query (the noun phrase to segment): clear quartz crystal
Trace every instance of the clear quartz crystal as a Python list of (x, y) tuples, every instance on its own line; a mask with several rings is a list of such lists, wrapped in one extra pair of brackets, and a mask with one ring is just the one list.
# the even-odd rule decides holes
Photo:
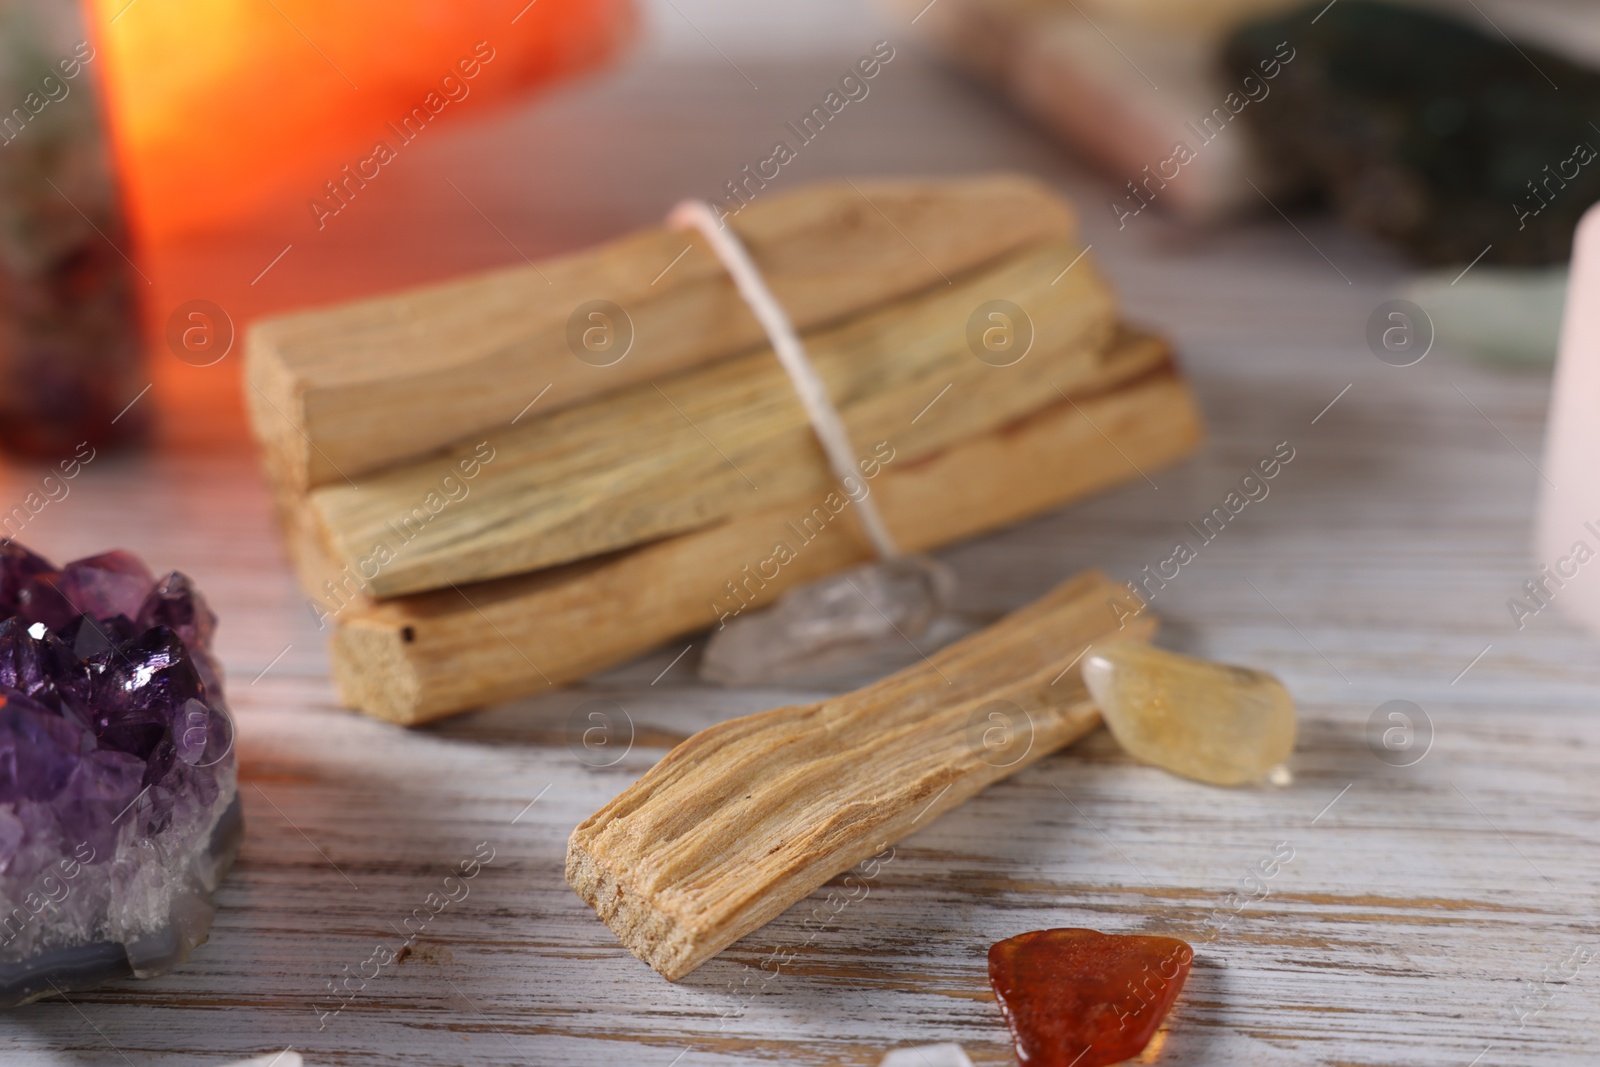
[(713, 633), (700, 667), (700, 677), (726, 685), (747, 685), (779, 682), (821, 667), (834, 667), (904, 649), (913, 655), (930, 650), (929, 642), (916, 649), (909, 643), (935, 629), (957, 629), (934, 626), (947, 612), (956, 581), (947, 566), (924, 556), (908, 556), (868, 564), (790, 589), (771, 607), (737, 616)]
[(1089, 654), (1082, 669), (1083, 678), (1114, 737), (1132, 756), (1182, 776), (1217, 785), (1236, 785), (1264, 779), (1292, 753), (1296, 734), (1295, 708), (1288, 691), (1274, 676), (1260, 671), (1188, 657), (1135, 642), (1121, 642)]

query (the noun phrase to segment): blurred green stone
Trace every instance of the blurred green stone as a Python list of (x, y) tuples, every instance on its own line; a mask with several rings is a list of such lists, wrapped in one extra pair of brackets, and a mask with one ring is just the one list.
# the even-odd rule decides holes
[(1547, 265), (1567, 260), (1576, 222), (1600, 191), (1600, 74), (1530, 44), (1514, 45), (1491, 29), (1417, 8), (1365, 0), (1316, 1), (1303, 9), (1244, 25), (1230, 37), (1223, 54), (1230, 82), (1261, 76), (1260, 65), (1286, 41), (1295, 52), (1269, 84), (1271, 94), (1240, 114), (1258, 139), (1263, 157), (1284, 170), (1307, 197), (1325, 199), (1349, 224), (1394, 243), (1425, 264), (1467, 264), (1483, 253), (1481, 264)]

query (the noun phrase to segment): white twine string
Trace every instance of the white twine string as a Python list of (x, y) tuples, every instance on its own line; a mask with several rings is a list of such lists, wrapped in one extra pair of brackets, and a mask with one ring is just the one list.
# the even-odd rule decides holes
[[(847, 486), (862, 483), (856, 469), (856, 456), (846, 429), (787, 314), (775, 299), (741, 241), (730, 228), (720, 225), (712, 208), (704, 201), (686, 200), (673, 207), (667, 223), (675, 229), (696, 229), (706, 238), (734, 281), (737, 290), (759, 322), (786, 372), (836, 477)], [(856, 500), (863, 525), (880, 558), (897, 559), (901, 554), (870, 494)]]

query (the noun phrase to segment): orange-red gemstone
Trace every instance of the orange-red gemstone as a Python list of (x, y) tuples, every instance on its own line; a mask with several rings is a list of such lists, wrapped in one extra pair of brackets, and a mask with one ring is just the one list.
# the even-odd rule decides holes
[(1027, 1067), (1105, 1067), (1139, 1055), (1154, 1035), (1187, 978), (1193, 956), (1191, 946), (1176, 938), (1140, 935), (1110, 935), (1083, 928), (1060, 928), (1020, 934), (991, 946), (988, 956), (990, 979), (1013, 1036), (1018, 1058)]

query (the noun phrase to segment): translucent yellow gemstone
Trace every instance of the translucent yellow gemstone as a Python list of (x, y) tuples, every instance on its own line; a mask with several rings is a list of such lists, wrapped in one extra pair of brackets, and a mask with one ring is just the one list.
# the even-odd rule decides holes
[(1261, 779), (1288, 757), (1294, 747), (1296, 724), (1293, 700), (1283, 685), (1269, 673), (1183, 656), (1136, 642), (1121, 642), (1091, 654), (1084, 662), (1082, 675), (1112, 734), (1130, 755), (1182, 776), (1217, 785), (1235, 785)]

